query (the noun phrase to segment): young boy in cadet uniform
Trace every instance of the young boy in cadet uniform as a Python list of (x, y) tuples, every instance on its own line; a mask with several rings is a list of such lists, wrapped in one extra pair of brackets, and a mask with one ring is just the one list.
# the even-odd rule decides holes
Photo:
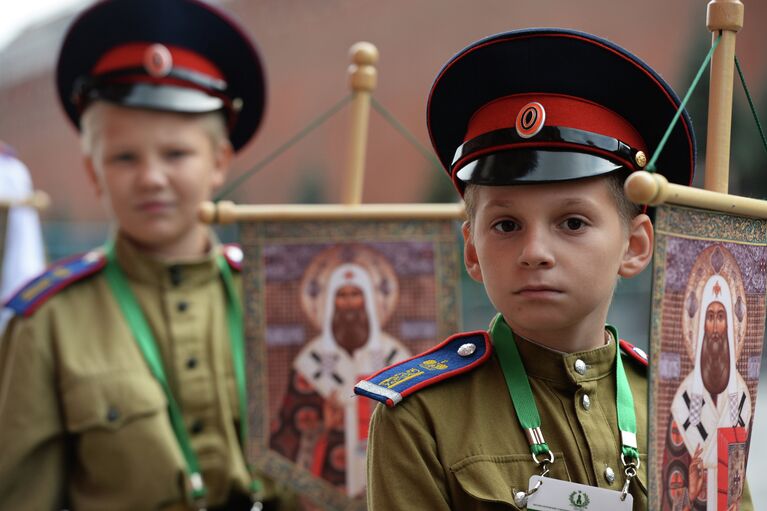
[(116, 0), (96, 4), (78, 17), (65, 36), (57, 67), (58, 91), (66, 113), (80, 131), (87, 175), (116, 222), (114, 236), (101, 248), (57, 264), (20, 291), (8, 304), (15, 312), (0, 348), (0, 508), (19, 510), (71, 510), (252, 509), (255, 495), (264, 509), (293, 509), (275, 499), (274, 486), (249, 472), (243, 453), (246, 402), (238, 270), (242, 252), (236, 247), (221, 246), (210, 229), (197, 219), (198, 207), (226, 177), (232, 155), (253, 137), (264, 108), (264, 82), (260, 61), (247, 35), (229, 19), (208, 5), (192, 0)]
[[(354, 392), (382, 401), (371, 419), (368, 452), (368, 503), (371, 510), (587, 509), (647, 509), (647, 360), (644, 352), (619, 338), (617, 330), (604, 324), (618, 278), (638, 275), (652, 259), (653, 231), (650, 218), (624, 196), (622, 185), (627, 174), (644, 167), (680, 104), (674, 92), (652, 69), (624, 49), (592, 35), (560, 29), (531, 29), (500, 34), (474, 43), (454, 56), (437, 75), (428, 102), (428, 128), (436, 151), (466, 205), (468, 219), (463, 226), (465, 265), (470, 276), (483, 284), (498, 313), (488, 331), (457, 334), (430, 351), (382, 371), (359, 383)], [(689, 185), (694, 168), (695, 143), (689, 118), (683, 113), (656, 165), (671, 181)], [(442, 361), (445, 369), (432, 372), (425, 360)]]

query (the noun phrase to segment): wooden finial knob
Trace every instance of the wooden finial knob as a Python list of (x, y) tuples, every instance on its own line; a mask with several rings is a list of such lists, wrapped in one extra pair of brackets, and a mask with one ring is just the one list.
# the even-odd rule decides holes
[(374, 65), (378, 62), (379, 54), (377, 47), (372, 43), (361, 41), (351, 46), (350, 51), (350, 55), (352, 62), (358, 65)]
[(201, 203), (198, 209), (198, 217), (202, 222), (210, 224), (223, 224), (232, 223), (237, 221), (237, 207), (233, 201), (220, 201), (218, 202), (206, 201)]
[(39, 190), (35, 190), (30, 198), (29, 205), (40, 211), (46, 210), (50, 206), (51, 202), (50, 196), (46, 192)]
[(210, 225), (216, 221), (217, 213), (217, 208), (215, 203), (211, 201), (205, 201), (199, 205), (198, 212), (198, 216), (199, 220)]
[(348, 69), (350, 77), (350, 87), (355, 91), (363, 91), (370, 92), (375, 89), (377, 82), (377, 71), (374, 65), (378, 62), (379, 56), (379, 52), (374, 44), (367, 42), (356, 42), (350, 49), (350, 55), (352, 62)]
[(645, 171), (636, 171), (629, 175), (624, 184), (624, 189), (627, 197), (633, 202), (637, 204), (657, 205), (665, 201), (665, 197), (667, 194), (667, 188), (668, 182), (665, 177), (659, 174)]
[(707, 27), (709, 31), (716, 32), (722, 30), (727, 30), (737, 32), (743, 27), (744, 17), (744, 4), (739, 0), (711, 0), (707, 7)]

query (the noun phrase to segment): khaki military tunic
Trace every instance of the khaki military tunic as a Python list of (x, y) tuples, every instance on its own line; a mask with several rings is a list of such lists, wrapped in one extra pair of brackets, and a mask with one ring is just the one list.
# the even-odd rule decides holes
[[(47, 510), (68, 506), (74, 510), (152, 510), (180, 504), (187, 494), (184, 460), (169, 419), (165, 394), (150, 372), (102, 272), (76, 282), (49, 299), (30, 316), (13, 318), (0, 346), (0, 509)], [(209, 492), (209, 505), (223, 504), (232, 491), (246, 493), (249, 480), (238, 437), (239, 414), (226, 314), (226, 294), (213, 253), (192, 261), (176, 263), (161, 262), (147, 257), (122, 238), (117, 238), (116, 255), (159, 345), (166, 374), (181, 409)]]
[[(540, 472), (531, 457), (529, 446), (514, 410), (497, 356), (493, 355), (486, 363), (472, 371), (424, 389), (406, 398), (393, 409), (379, 404), (371, 421), (368, 455), (368, 501), (370, 510), (490, 510), (515, 509), (513, 494), (515, 489), (527, 490), (529, 478)], [(530, 381), (542, 422), (541, 430), (555, 457), (549, 476), (556, 478), (620, 491), (624, 483), (616, 409), (615, 342), (587, 352), (563, 354), (518, 338), (517, 344)], [(647, 389), (646, 367), (629, 357), (624, 357), (624, 365), (634, 397), (638, 428), (637, 435), (641, 461), (638, 477), (631, 481), (630, 491), (634, 498), (634, 511), (647, 508), (646, 431)], [(582, 375), (576, 368), (578, 359), (586, 365)], [(609, 468), (615, 479), (608, 479)]]

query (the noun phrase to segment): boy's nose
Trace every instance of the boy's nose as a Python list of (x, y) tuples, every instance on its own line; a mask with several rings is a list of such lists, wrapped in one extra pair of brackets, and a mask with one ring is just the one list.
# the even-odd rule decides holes
[(550, 267), (554, 265), (554, 258), (549, 248), (544, 234), (535, 229), (530, 229), (526, 234), (522, 249), (519, 255), (518, 261), (521, 266), (530, 268), (543, 267)]
[(159, 162), (148, 159), (142, 163), (139, 169), (138, 183), (141, 188), (156, 188), (164, 186), (167, 182), (167, 175)]

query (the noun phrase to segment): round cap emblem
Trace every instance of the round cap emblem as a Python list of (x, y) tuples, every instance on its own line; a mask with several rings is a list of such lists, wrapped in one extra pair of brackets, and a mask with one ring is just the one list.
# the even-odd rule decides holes
[(144, 57), (144, 66), (148, 74), (156, 78), (161, 78), (167, 75), (172, 68), (173, 62), (171, 54), (167, 47), (161, 44), (153, 44), (147, 48)]
[(544, 125), (546, 116), (544, 106), (537, 102), (531, 102), (524, 106), (517, 115), (515, 127), (519, 136), (526, 139), (532, 137), (538, 133)]

